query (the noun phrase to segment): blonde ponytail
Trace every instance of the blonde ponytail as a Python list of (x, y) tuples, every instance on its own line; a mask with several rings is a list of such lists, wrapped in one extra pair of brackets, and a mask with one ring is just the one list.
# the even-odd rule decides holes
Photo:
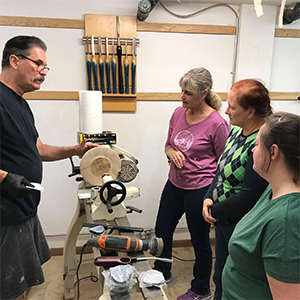
[(213, 108), (219, 112), (222, 106), (222, 100), (220, 96), (211, 90), (210, 90), (207, 95), (205, 99), (207, 104)]

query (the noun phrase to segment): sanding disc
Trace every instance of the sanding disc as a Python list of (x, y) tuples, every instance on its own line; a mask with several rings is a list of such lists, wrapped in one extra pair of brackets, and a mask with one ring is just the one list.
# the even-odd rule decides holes
[(93, 148), (85, 153), (82, 158), (80, 164), (80, 172), (85, 181), (92, 185), (97, 185), (101, 186), (103, 184), (102, 177), (103, 174), (108, 174), (114, 179), (116, 179), (121, 168), (121, 161), (117, 153), (113, 150), (104, 146)]

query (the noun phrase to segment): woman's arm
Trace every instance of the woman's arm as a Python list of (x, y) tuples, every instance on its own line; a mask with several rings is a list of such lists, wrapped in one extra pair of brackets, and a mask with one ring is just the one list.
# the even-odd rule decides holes
[(217, 129), (214, 136), (213, 141), (213, 145), (215, 154), (218, 159), (222, 154), (224, 151), (226, 143), (228, 138), (229, 132), (229, 128), (227, 123), (221, 123)]
[(251, 151), (246, 165), (245, 173), (241, 190), (238, 193), (231, 196), (225, 200), (214, 204), (211, 208), (211, 215), (215, 218), (223, 218), (238, 219), (242, 217), (251, 210), (266, 188), (268, 183), (253, 170), (253, 156)]
[(169, 126), (168, 130), (167, 139), (165, 145), (165, 151), (166, 155), (169, 149), (173, 149), (174, 148), (172, 144), (171, 143), (171, 137), (173, 129), (173, 118), (174, 112), (169, 122)]
[(165, 152), (167, 156), (169, 162), (173, 162), (177, 167), (177, 168), (181, 169), (185, 161), (185, 157), (181, 152), (176, 150), (174, 146), (171, 142), (171, 138), (173, 130), (174, 114), (174, 112), (170, 120), (169, 125), (168, 133), (167, 138), (165, 145)]
[(217, 182), (218, 174), (216, 175), (215, 176), (212, 182), (209, 187), (209, 188), (206, 193), (204, 197), (204, 199), (208, 198), (212, 200), (213, 199), (212, 195), (213, 197), (213, 191), (215, 186)]
[(289, 283), (285, 283), (277, 280), (266, 274), (271, 292), (274, 300), (299, 300), (300, 298), (300, 284)]
[[(204, 197), (205, 200), (207, 198), (212, 199), (213, 191), (216, 184), (217, 183), (218, 173), (214, 176), (214, 178), (212, 182), (209, 187), (208, 191), (207, 191), (205, 196)], [(215, 152), (218, 158), (221, 156), (225, 148), (228, 139), (229, 137), (227, 132), (227, 136), (224, 144), (223, 149), (221, 153), (219, 153), (221, 149), (219, 143), (218, 147), (215, 146)], [(219, 135), (217, 135), (214, 137), (214, 141), (217, 141), (217, 138), (219, 138)], [(222, 136), (224, 136), (224, 132), (223, 131)], [(229, 129), (227, 125), (227, 127), (229, 133)], [(226, 129), (225, 127), (225, 129), (223, 128), (225, 131)], [(217, 147), (219, 149), (216, 149)], [(226, 136), (226, 133), (225, 134)]]

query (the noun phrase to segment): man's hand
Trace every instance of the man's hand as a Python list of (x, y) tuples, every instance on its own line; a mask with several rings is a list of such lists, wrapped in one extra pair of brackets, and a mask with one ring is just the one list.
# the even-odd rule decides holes
[(214, 225), (214, 223), (218, 221), (219, 220), (214, 218), (210, 215), (209, 210), (209, 208), (214, 204), (213, 200), (212, 200), (208, 198), (206, 198), (203, 202), (203, 211), (202, 213), (204, 218), (206, 222), (211, 223), (209, 224)]
[(36, 144), (40, 155), (43, 161), (55, 161), (60, 160), (71, 157), (75, 155), (79, 156), (80, 158), (90, 149), (95, 147), (99, 147), (100, 145), (94, 143), (88, 142), (87, 143), (85, 137), (81, 143), (74, 146), (53, 146), (42, 143), (41, 139), (39, 137), (37, 140), (37, 144)]
[(1, 191), (12, 198), (18, 199), (19, 198), (23, 198), (30, 194), (32, 190), (27, 188), (26, 186), (34, 187), (25, 177), (17, 174), (11, 173), (7, 173), (6, 177), (5, 177), (1, 183)]
[(79, 145), (75, 146), (76, 155), (77, 155), (81, 158), (87, 151), (95, 147), (99, 147), (101, 145), (95, 144), (97, 143), (86, 142), (86, 138), (84, 138), (82, 142)]

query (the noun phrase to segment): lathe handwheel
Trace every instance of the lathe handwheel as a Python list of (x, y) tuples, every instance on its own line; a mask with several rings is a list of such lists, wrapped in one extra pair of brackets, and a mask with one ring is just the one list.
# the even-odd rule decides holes
[[(124, 184), (118, 181), (112, 180), (103, 184), (99, 192), (99, 195), (101, 200), (107, 207), (109, 213), (113, 212), (112, 206), (115, 206), (119, 204), (125, 199), (126, 195), (126, 188)], [(115, 201), (112, 202), (112, 199), (118, 195), (121, 195), (121, 197)], [(107, 188), (107, 199), (104, 198), (104, 193)], [(120, 187), (121, 188), (114, 187), (113, 185)]]

